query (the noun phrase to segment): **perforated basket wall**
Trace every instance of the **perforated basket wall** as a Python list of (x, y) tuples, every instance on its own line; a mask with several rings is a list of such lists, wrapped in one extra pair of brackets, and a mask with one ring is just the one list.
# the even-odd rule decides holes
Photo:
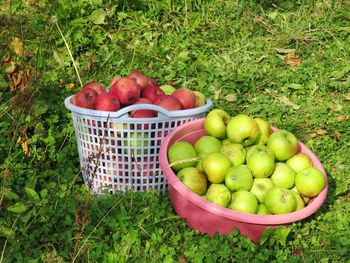
[[(163, 140), (175, 127), (192, 120), (204, 117), (207, 111), (211, 109), (213, 103), (208, 99), (204, 106), (188, 110), (174, 111), (168, 111), (158, 106), (149, 104), (143, 104), (133, 105), (123, 108), (116, 112), (110, 112), (90, 110), (75, 106), (70, 101), (72, 96), (65, 99), (65, 106), (71, 111), (81, 166), (84, 182), (94, 193), (110, 192), (131, 190), (132, 191), (145, 191), (153, 189), (160, 191), (164, 191), (167, 186), (167, 182), (162, 173), (158, 158), (158, 153)], [(132, 110), (149, 109), (158, 111), (158, 116), (154, 118), (132, 118), (128, 116)]]

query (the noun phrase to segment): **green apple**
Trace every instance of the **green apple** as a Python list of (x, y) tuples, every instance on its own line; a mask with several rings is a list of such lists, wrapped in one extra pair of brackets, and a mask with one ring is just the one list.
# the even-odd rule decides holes
[(227, 156), (231, 161), (234, 166), (240, 165), (245, 163), (246, 156), (246, 152), (244, 148), (241, 144), (231, 143), (227, 143), (229, 144), (223, 144), (220, 150), (220, 152), (221, 152)]
[(274, 132), (270, 135), (270, 136), (267, 141), (267, 147), (271, 149), (275, 154), (277, 160), (280, 161), (284, 161), (290, 158), (297, 153), (298, 149), (298, 141), (294, 134), (288, 131), (284, 130), (279, 130)]
[(148, 135), (147, 133), (137, 132), (133, 133), (131, 133), (129, 138), (125, 142), (127, 146), (127, 147), (123, 148), (125, 149), (125, 153), (128, 154), (131, 152), (132, 154), (139, 155), (147, 154), (149, 144)]
[(322, 172), (318, 169), (314, 167), (309, 167), (299, 171), (296, 175), (295, 180), (295, 184), (299, 192), (300, 193), (304, 196), (309, 197), (314, 197), (318, 195), (324, 188), (326, 184), (326, 180)]
[(258, 208), (258, 202), (257, 198), (253, 194), (248, 191), (244, 190), (239, 190), (241, 191), (234, 192), (231, 197), (231, 201), (228, 206), (230, 209), (242, 212), (254, 214), (257, 212)]
[(305, 206), (304, 200), (303, 199), (298, 192), (292, 190), (291, 192), (292, 192), (296, 200), (296, 206), (295, 211), (297, 211), (303, 209)]
[(248, 146), (256, 143), (260, 135), (259, 127), (255, 120), (249, 116), (244, 114), (238, 114), (230, 119), (227, 125), (227, 137), (234, 143), (239, 143), (243, 145), (244, 146)]
[(213, 183), (208, 187), (206, 195), (207, 200), (223, 207), (227, 207), (231, 199), (231, 193), (227, 187), (223, 184), (217, 184)]
[(233, 166), (228, 169), (226, 173), (225, 180), (225, 185), (232, 191), (247, 190), (248, 192), (251, 188), (253, 184), (253, 177), (246, 165), (239, 165), (237, 166)]
[(269, 124), (266, 120), (260, 118), (256, 118), (254, 119), (259, 126), (260, 134), (258, 141), (255, 143), (263, 145), (266, 144), (267, 141), (272, 132), (272, 130)]
[(283, 188), (276, 186), (274, 186), (267, 191), (264, 198), (264, 203), (269, 211), (273, 214), (284, 214), (293, 212), (296, 208), (296, 202), (297, 202), (291, 190)]
[(304, 196), (301, 194), (299, 192), (296, 186), (295, 186), (290, 190), (294, 191), (300, 195), (303, 200), (305, 205), (309, 202), (311, 198), (309, 197)]
[(272, 178), (271, 179), (275, 185), (280, 187), (290, 189), (294, 187), (295, 181), (296, 172), (288, 165), (286, 163), (280, 162), (275, 163), (275, 168), (270, 178)]
[(206, 103), (206, 98), (204, 94), (198, 91), (193, 91), (193, 92), (195, 96), (195, 107), (200, 107), (205, 105)]
[(195, 167), (203, 171), (202, 162), (204, 161), (201, 159), (199, 159)]
[(264, 151), (268, 153), (274, 158), (275, 158), (275, 156), (274, 152), (267, 147), (268, 146), (262, 145), (251, 145), (253, 146), (249, 146), (245, 148), (246, 150), (246, 159), (247, 161), (252, 154), (253, 153), (257, 150), (262, 151)]
[(268, 177), (273, 173), (275, 166), (275, 160), (274, 156), (271, 156), (271, 154), (264, 150), (257, 149), (251, 154), (247, 160), (247, 166), (248, 168), (251, 172), (254, 177), (259, 178), (264, 178)]
[(227, 138), (223, 140), (221, 140), (222, 144), (222, 145), (231, 144), (232, 142)]
[(203, 171), (203, 165), (202, 167), (203, 160), (206, 156), (208, 154), (202, 153), (201, 153), (197, 155), (198, 157), (198, 161), (196, 165), (196, 169), (197, 168)]
[(161, 85), (159, 88), (166, 94), (164, 95), (171, 95), (176, 89), (172, 86), (167, 84), (163, 84), (165, 85)]
[(208, 179), (211, 183), (220, 183), (224, 182), (226, 173), (228, 169), (231, 165), (231, 160), (222, 153), (218, 152), (215, 153), (211, 153), (206, 156), (203, 160), (202, 165), (204, 171), (207, 175)]
[(177, 172), (186, 167), (195, 167), (198, 161), (198, 158), (194, 148), (190, 143), (184, 141), (180, 141), (175, 143), (169, 147), (168, 152), (168, 158), (170, 165), (175, 172)]
[(192, 191), (199, 195), (202, 195), (206, 193), (207, 189), (207, 178), (205, 173), (201, 170), (194, 167), (187, 167), (182, 169), (177, 173), (177, 177)]
[(211, 136), (203, 136), (195, 143), (194, 148), (197, 154), (205, 154), (205, 155), (210, 153), (217, 152), (220, 150), (222, 145), (220, 140), (215, 137)]
[(265, 204), (258, 204), (258, 209), (256, 214), (261, 215), (270, 215), (271, 213), (267, 208)]
[(204, 123), (204, 127), (210, 136), (213, 136), (219, 139), (223, 139), (227, 138), (227, 124), (231, 118), (229, 114), (225, 111), (220, 109), (215, 109), (211, 111), (210, 111), (205, 118)]
[(264, 203), (264, 199), (266, 192), (271, 188), (275, 186), (270, 178), (254, 178), (253, 185), (250, 190), (250, 192), (254, 194), (257, 198), (260, 203)]
[(311, 158), (305, 153), (297, 153), (297, 154), (288, 159), (286, 162), (295, 172), (298, 172), (305, 168), (312, 166), (313, 166), (313, 164)]

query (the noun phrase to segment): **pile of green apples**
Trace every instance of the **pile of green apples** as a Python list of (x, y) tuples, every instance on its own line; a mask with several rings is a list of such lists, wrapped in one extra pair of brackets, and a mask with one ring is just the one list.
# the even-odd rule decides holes
[(268, 122), (261, 118), (254, 118), (245, 114), (239, 114), (235, 116), (231, 116), (225, 111), (221, 109), (214, 109), (208, 113), (204, 121), (204, 128), (208, 134), (198, 139), (193, 145), (185, 141), (178, 141), (170, 146), (167, 153), (170, 166), (182, 183), (195, 193), (215, 204), (234, 210), (242, 212), (263, 215), (273, 215), (290, 213), (304, 208), (311, 199), (316, 197), (326, 186), (326, 179), (322, 172), (314, 166), (312, 160), (307, 154), (300, 152), (298, 140), (294, 134), (286, 130), (273, 130)]

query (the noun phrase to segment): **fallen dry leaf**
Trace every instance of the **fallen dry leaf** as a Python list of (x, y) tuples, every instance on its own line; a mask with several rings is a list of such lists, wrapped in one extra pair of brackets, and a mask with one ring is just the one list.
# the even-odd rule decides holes
[(29, 149), (29, 145), (28, 138), (26, 134), (22, 135), (24, 136), (19, 136), (17, 140), (18, 141), (16, 142), (21, 144), (21, 147), (25, 156), (30, 157), (31, 155)]
[(221, 89), (214, 91), (214, 98), (215, 100), (219, 100), (221, 93)]
[(15, 52), (18, 56), (23, 56), (24, 54), (24, 45), (21, 39), (16, 37), (13, 37), (12, 42), (12, 44), (11, 42), (13, 48)]
[(327, 130), (323, 129), (318, 129), (314, 130), (314, 131), (310, 133), (310, 137), (313, 138), (320, 136), (326, 135), (327, 134)]
[(296, 110), (300, 109), (301, 106), (289, 100), (289, 98), (284, 95), (280, 95), (276, 96), (276, 98), (279, 102), (283, 104), (291, 107)]
[(5, 54), (2, 60), (3, 63), (9, 63), (11, 58), (11, 57), (10, 53), (6, 53), (8, 54)]
[(312, 119), (311, 118), (307, 118), (303, 126), (304, 127), (306, 128), (307, 127), (312, 123)]
[(234, 94), (227, 94), (224, 98), (225, 100), (229, 102), (233, 102), (237, 100), (237, 96)]
[(8, 67), (7, 67), (5, 71), (7, 75), (8, 74), (12, 74), (16, 69), (16, 66), (14, 62), (11, 62)]
[(315, 132), (311, 132), (310, 135), (311, 138), (313, 138), (317, 137), (317, 133)]
[(341, 133), (337, 130), (334, 131), (334, 135), (337, 141), (338, 140), (339, 140), (341, 136)]
[(293, 67), (297, 67), (299, 66), (301, 62), (301, 58), (294, 52), (296, 51), (292, 51), (288, 53), (287, 53), (284, 59), (285, 63)]
[(322, 129), (318, 129), (314, 131), (319, 135), (323, 135), (327, 134), (327, 130)]
[(345, 121), (349, 118), (348, 117), (347, 115), (341, 115), (337, 117), (337, 121), (340, 122)]
[(329, 105), (328, 106), (332, 111), (336, 112), (341, 111), (343, 110), (343, 106), (340, 104), (335, 104), (331, 102), (327, 104)]

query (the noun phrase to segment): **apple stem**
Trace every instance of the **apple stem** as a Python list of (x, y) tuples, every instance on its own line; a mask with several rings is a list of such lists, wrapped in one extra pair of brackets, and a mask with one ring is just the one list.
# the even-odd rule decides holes
[(187, 159), (176, 161), (168, 165), (171, 167), (175, 165), (187, 162), (197, 161), (201, 158), (198, 157), (194, 157), (194, 158)]

